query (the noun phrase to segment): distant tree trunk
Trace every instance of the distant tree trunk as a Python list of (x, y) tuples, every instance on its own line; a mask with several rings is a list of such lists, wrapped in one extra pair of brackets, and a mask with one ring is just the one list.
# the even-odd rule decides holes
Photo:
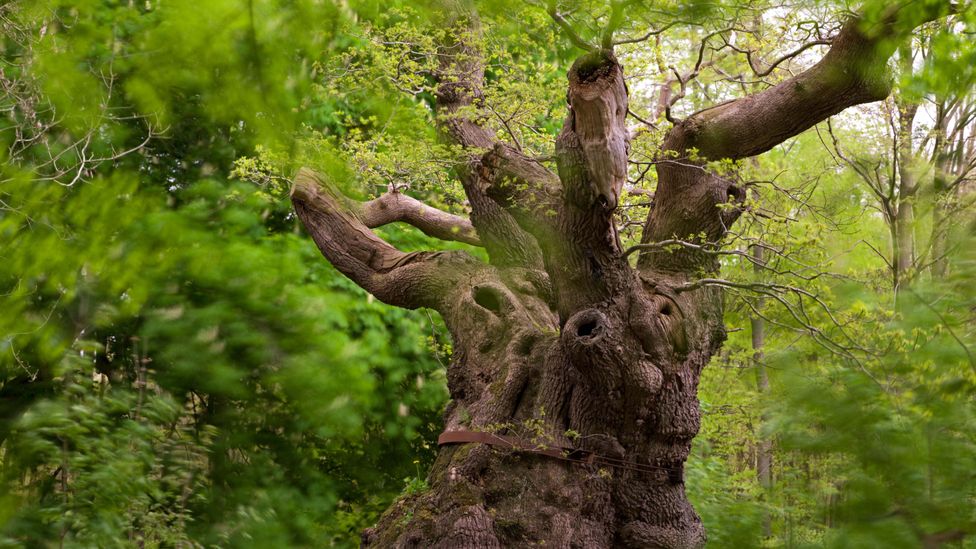
[[(763, 356), (766, 336), (766, 322), (761, 316), (754, 314), (750, 318), (753, 360), (756, 376), (756, 387), (760, 397), (760, 406), (765, 406), (769, 389), (769, 380)], [(772, 441), (762, 430), (769, 419), (764, 411), (761, 416), (758, 436), (756, 465), (757, 473), (757, 479), (767, 498), (771, 491), (773, 484), (773, 456)], [(761, 245), (754, 245), (751, 250), (754, 270), (757, 274), (762, 272), (765, 262), (764, 251)], [(763, 514), (763, 535), (767, 538), (771, 536), (771, 518), (767, 509)]]
[[(947, 258), (948, 250), (948, 224), (949, 220), (948, 209), (949, 194), (947, 193), (944, 176), (937, 172), (934, 187), (934, 198), (931, 234), (931, 251), (932, 257), (930, 271), (932, 278), (938, 280), (943, 279), (948, 273), (948, 262)], [(941, 172), (941, 168), (937, 163), (936, 170)]]
[[(896, 139), (897, 147), (898, 185), (897, 208), (895, 214), (893, 236), (893, 259), (894, 290), (896, 294), (903, 284), (909, 284), (914, 266), (915, 254), (915, 222), (914, 205), (918, 187), (915, 173), (913, 169), (916, 163), (913, 140), (914, 122), (919, 104), (900, 96), (895, 101), (898, 119)], [(902, 74), (911, 75), (913, 71), (913, 57), (911, 45), (906, 43), (899, 48), (899, 58)]]
[(950, 196), (948, 179), (950, 174), (951, 154), (945, 150), (950, 145), (946, 143), (944, 121), (941, 120), (938, 128), (934, 146), (933, 209), (932, 225), (930, 237), (930, 244), (932, 257), (930, 271), (933, 279), (943, 279), (948, 273), (948, 263), (947, 259), (948, 247), (948, 215)]
[[(674, 125), (662, 144), (654, 206), (646, 223), (636, 269), (619, 242), (612, 217), (628, 172), (627, 92), (621, 66), (610, 49), (595, 48), (575, 61), (568, 75), (569, 114), (555, 143), (557, 172), (496, 139), (477, 114), (484, 70), (476, 44), (477, 20), (473, 13), (460, 14), (453, 22), (467, 28), (446, 46), (436, 103), (445, 134), (471, 153), (458, 170), (470, 204), (476, 240), (466, 230), (469, 220), (431, 210), (382, 218), (409, 222), (444, 237), (460, 233), (488, 249), (490, 264), (462, 252), (400, 252), (368, 230), (377, 203), (360, 204), (337, 194), (334, 185), (307, 169), (297, 175), (292, 192), (296, 211), (324, 255), (342, 272), (385, 303), (408, 308), (429, 307), (439, 311), (453, 336), (454, 352), (447, 374), (451, 400), (444, 414), (445, 431), (462, 437), (476, 433), (507, 437), (501, 445), (478, 442), (443, 445), (428, 477), (430, 490), (398, 500), (363, 537), (364, 547), (511, 548), (535, 544), (551, 547), (701, 547), (706, 539), (702, 523), (685, 495), (683, 468), (701, 421), (697, 391), (700, 372), (725, 339), (722, 296), (702, 275), (716, 271), (716, 261), (699, 245), (719, 241), (738, 216), (744, 189), (707, 169), (707, 159), (742, 159), (761, 153), (847, 107), (887, 96), (891, 85), (885, 63), (905, 21), (895, 22), (896, 11), (866, 35), (854, 19), (843, 28), (824, 59), (806, 72), (759, 93), (702, 111)], [(677, 239), (699, 243), (674, 250), (665, 244)], [(555, 448), (581, 449), (579, 454), (532, 452)]]
[(976, 109), (972, 98), (955, 97), (950, 100), (944, 97), (937, 100), (936, 105), (935, 136), (932, 155), (932, 162), (934, 166), (933, 183), (933, 216), (930, 237), (930, 274), (935, 279), (943, 279), (948, 273), (949, 233), (952, 221), (952, 209), (964, 182), (971, 178), (976, 165), (975, 138), (971, 126)]
[(916, 184), (914, 180), (914, 175), (906, 173), (909, 169), (899, 168), (903, 175), (900, 176), (900, 196), (893, 225), (893, 277), (894, 289), (896, 293), (905, 285), (910, 284), (914, 265), (915, 249), (915, 226), (914, 203), (916, 192)]

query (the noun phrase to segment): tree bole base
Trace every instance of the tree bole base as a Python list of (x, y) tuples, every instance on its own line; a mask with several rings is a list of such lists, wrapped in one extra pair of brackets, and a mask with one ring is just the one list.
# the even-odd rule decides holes
[[(603, 467), (559, 462), (543, 456), (533, 456), (473, 444), (463, 447), (445, 447), (430, 474), (439, 478), (426, 493), (403, 498), (394, 504), (375, 527), (367, 530), (362, 537), (362, 547), (414, 547), (471, 548), (539, 546), (563, 548), (661, 547), (701, 547), (705, 540), (702, 523), (685, 497), (683, 484), (673, 484), (667, 475), (639, 475), (653, 478), (640, 478)], [(617, 508), (627, 508), (627, 514), (651, 501), (660, 520), (654, 523), (638, 520), (621, 523)]]
[[(444, 445), (428, 477), (429, 491), (397, 500), (375, 527), (363, 533), (363, 547), (616, 547), (701, 547), (706, 539), (702, 523), (685, 496), (682, 469), (700, 421), (695, 392), (700, 371), (723, 335), (720, 326), (699, 321), (718, 318), (717, 294), (708, 289), (667, 297), (663, 278), (653, 284), (637, 276), (627, 277), (615, 298), (577, 312), (559, 326), (559, 320), (546, 303), (547, 292), (527, 282), (534, 278), (518, 270), (488, 270), (468, 278), (451, 292), (445, 317), (457, 349), (447, 377), (453, 398), (445, 413), (445, 430), (484, 432), (518, 439), (539, 447), (581, 448), (598, 456), (593, 463), (567, 461), (514, 448), (474, 442)], [(695, 314), (692, 321), (683, 315), (700, 310), (708, 314)]]

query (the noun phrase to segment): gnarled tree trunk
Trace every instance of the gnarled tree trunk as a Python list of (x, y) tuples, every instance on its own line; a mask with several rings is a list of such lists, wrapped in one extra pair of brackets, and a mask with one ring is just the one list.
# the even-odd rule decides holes
[[(470, 222), (430, 208), (397, 209), (397, 195), (364, 205), (347, 200), (310, 170), (302, 170), (295, 179), (292, 202), (323, 254), (341, 271), (384, 302), (401, 307), (429, 307), (440, 312), (452, 334), (455, 352), (447, 371), (451, 400), (444, 417), (446, 432), (485, 432), (505, 436), (512, 446), (474, 442), (444, 445), (429, 475), (429, 491), (400, 500), (362, 538), (366, 547), (511, 547), (538, 544), (548, 547), (700, 547), (705, 541), (704, 527), (685, 495), (682, 470), (701, 420), (696, 390), (702, 370), (724, 340), (721, 294), (700, 277), (716, 269), (711, 256), (693, 247), (667, 251), (658, 243), (674, 239), (717, 243), (735, 220), (743, 189), (706, 169), (705, 159), (742, 158), (758, 154), (851, 105), (885, 97), (890, 89), (884, 63), (894, 46), (885, 39), (904, 27), (887, 20), (869, 34), (853, 21), (845, 27), (822, 62), (794, 78), (758, 94), (697, 113), (676, 125), (663, 144), (655, 204), (646, 224), (637, 266), (631, 266), (616, 234), (612, 217), (627, 173), (627, 92), (621, 67), (611, 50), (594, 50), (579, 58), (569, 71), (568, 94), (570, 112), (556, 141), (557, 174), (498, 140), (470, 114), (481, 96), (482, 64), (469, 36), (478, 31), (474, 14), (463, 14), (454, 21), (469, 28), (445, 56), (437, 99), (445, 133), (472, 153), (459, 171), (472, 209)], [(492, 261), (486, 264), (463, 252), (401, 253), (366, 228), (384, 221), (402, 220), (424, 228), (427, 233), (486, 246)], [(571, 454), (544, 455), (531, 449), (578, 448), (591, 459), (574, 459)]]

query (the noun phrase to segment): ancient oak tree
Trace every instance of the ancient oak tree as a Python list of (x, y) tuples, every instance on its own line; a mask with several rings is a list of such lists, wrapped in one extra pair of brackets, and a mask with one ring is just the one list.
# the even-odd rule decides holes
[[(429, 476), (430, 490), (398, 502), (362, 538), (366, 547), (503, 547), (544, 542), (546, 547), (700, 547), (705, 541), (704, 527), (685, 495), (682, 468), (700, 424), (697, 388), (701, 371), (725, 340), (721, 290), (701, 281), (717, 269), (713, 255), (695, 246), (665, 246), (668, 241), (719, 242), (738, 217), (745, 192), (730, 175), (711, 171), (708, 162), (756, 156), (850, 106), (886, 98), (891, 88), (888, 59), (914, 27), (952, 11), (949, 4), (905, 11), (897, 6), (870, 20), (853, 15), (831, 41), (826, 55), (808, 70), (758, 93), (713, 106), (674, 123), (663, 141), (656, 164), (658, 183), (634, 266), (620, 242), (613, 218), (628, 171), (628, 91), (610, 31), (598, 47), (574, 39), (585, 52), (568, 70), (568, 115), (555, 142), (555, 170), (500, 139), (483, 125), (480, 111), (485, 68), (478, 46), (479, 19), (473, 11), (451, 13), (446, 20), (461, 30), (441, 51), (436, 94), (437, 115), (444, 135), (469, 153), (457, 168), (471, 211), (469, 220), (427, 206), (396, 191), (365, 204), (348, 199), (310, 168), (299, 171), (292, 192), (294, 208), (325, 257), (350, 279), (387, 304), (409, 308), (426, 307), (439, 311), (453, 336), (454, 354), (447, 373), (451, 400), (444, 417), (445, 433), (491, 433), (512, 444), (475, 442), (444, 445)], [(464, 252), (400, 252), (368, 229), (395, 221), (410, 223), (432, 236), (483, 246), (491, 259), (487, 264)]]

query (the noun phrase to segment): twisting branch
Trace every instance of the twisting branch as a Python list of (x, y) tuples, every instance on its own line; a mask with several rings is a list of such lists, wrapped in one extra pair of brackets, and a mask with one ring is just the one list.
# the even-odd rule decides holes
[[(762, 292), (754, 292), (760, 294), (760, 302), (766, 297), (771, 297), (782, 305), (799, 326), (793, 326), (775, 319), (763, 313), (762, 309), (745, 297), (740, 295), (742, 301), (749, 309), (751, 314), (770, 324), (810, 336), (813, 342), (830, 353), (852, 362), (870, 379), (885, 391), (889, 391), (889, 385), (881, 382), (866, 366), (862, 361), (853, 351), (860, 351), (865, 349), (852, 348), (844, 345), (827, 336), (822, 330), (806, 322), (798, 315), (796, 310), (787, 300), (774, 294), (769, 294)], [(736, 292), (735, 288), (729, 291)]]
[(881, 212), (888, 221), (893, 221), (896, 215), (895, 210), (895, 203), (896, 197), (894, 191), (895, 180), (880, 173), (881, 162), (875, 162), (872, 172), (865, 161), (858, 159), (853, 159), (844, 152), (839, 140), (833, 129), (830, 119), (826, 123), (827, 131), (833, 145), (833, 153), (854, 171), (865, 183), (878, 200)]
[(292, 202), (299, 217), (324, 256), (341, 272), (361, 287), (385, 303), (406, 308), (429, 307), (440, 311), (447, 292), (461, 278), (483, 267), (480, 262), (464, 252), (401, 252), (369, 230), (355, 202), (339, 195), (335, 189), (310, 169), (304, 168), (296, 175), (292, 189)]
[(556, 178), (554, 174), (513, 147), (499, 142), (491, 129), (484, 126), (484, 58), (477, 43), (481, 26), (474, 10), (459, 10), (447, 23), (453, 27), (450, 42), (441, 47), (439, 67), (437, 71), (436, 106), (439, 127), (450, 139), (463, 147), (468, 153), (466, 160), (457, 166), (463, 187), (472, 209), (471, 220), (494, 265), (521, 264), (534, 268), (541, 267), (541, 253), (533, 238), (510, 212), (507, 204), (493, 193), (504, 182), (517, 186), (526, 194), (543, 193), (542, 189)]
[(680, 24), (693, 24), (693, 22), (676, 20), (677, 21), (672, 21), (659, 29), (653, 29), (641, 36), (637, 37), (618, 40), (612, 42), (612, 46), (620, 45), (643, 42), (651, 38), (651, 37), (659, 35), (673, 27)]
[[(794, 286), (774, 283), (743, 283), (715, 278), (703, 278), (673, 288), (677, 294), (706, 287), (719, 287), (734, 290), (744, 290), (772, 299), (779, 303), (802, 329), (813, 336), (814, 341), (826, 349), (855, 362), (868, 375), (880, 385), (885, 386), (869, 372), (855, 353), (859, 353), (863, 356), (878, 356), (879, 350), (866, 347), (847, 332), (847, 325), (854, 322), (842, 323), (827, 304), (819, 296), (805, 289)], [(804, 303), (804, 298), (812, 301), (824, 314), (830, 323), (840, 334), (842, 342), (833, 338), (817, 325)], [(745, 301), (754, 314), (770, 320), (766, 317), (750, 303)], [(793, 294), (797, 299), (793, 302), (786, 298)]]
[[(822, 299), (808, 290), (794, 286), (772, 283), (739, 283), (727, 280), (714, 278), (703, 278), (672, 288), (677, 293), (690, 291), (709, 286), (714, 286), (750, 290), (759, 292), (765, 295), (778, 295), (790, 293), (813, 300), (826, 314), (834, 326), (843, 329), (844, 325), (838, 321), (829, 307)], [(809, 314), (801, 309), (802, 315), (796, 319), (805, 324), (812, 326)], [(848, 337), (851, 343), (861, 350), (866, 350), (856, 345), (855, 341)]]
[(826, 39), (809, 42), (788, 53), (783, 55), (768, 65), (766, 69), (761, 69), (757, 66), (753, 57), (754, 51), (740, 48), (726, 41), (726, 46), (736, 52), (744, 54), (751, 69), (756, 77), (761, 78), (765, 77), (772, 73), (779, 65), (799, 55), (803, 52), (815, 46), (831, 44), (832, 40)]
[[(696, 61), (693, 67), (682, 75), (674, 65), (664, 66), (662, 59), (658, 59), (658, 69), (662, 72), (669, 71), (674, 75), (666, 80), (661, 86), (654, 114), (651, 118), (657, 118), (662, 115), (674, 126), (681, 122), (672, 115), (672, 109), (687, 93), (688, 84), (695, 80), (705, 68), (712, 67), (724, 58), (725, 54), (714, 56), (709, 60), (705, 62), (705, 52), (709, 40), (714, 37), (736, 29), (733, 27), (727, 27), (707, 34), (700, 40)], [(679, 87), (678, 93), (672, 93), (672, 87), (676, 83)]]
[(369, 229), (395, 222), (402, 222), (412, 225), (428, 235), (442, 240), (457, 241), (477, 246), (482, 245), (475, 229), (467, 218), (451, 214), (430, 206), (401, 192), (392, 191), (373, 200), (363, 203), (361, 207), (361, 215), (364, 223)]
[[(17, 164), (30, 164), (38, 181), (51, 181), (66, 187), (71, 187), (91, 177), (98, 165), (116, 161), (144, 149), (166, 130), (156, 127), (148, 116), (116, 113), (120, 108), (111, 106), (115, 93), (116, 78), (110, 67), (107, 72), (101, 72), (99, 76), (104, 84), (105, 95), (103, 105), (94, 122), (77, 138), (61, 126), (63, 120), (58, 117), (54, 107), (44, 99), (38, 83), (27, 73), (12, 78), (0, 69), (0, 110), (15, 120), (23, 120), (11, 127), (13, 139), (6, 150), (11, 162)], [(102, 139), (105, 125), (142, 120), (145, 125), (145, 136), (140, 142), (127, 149), (120, 149)], [(107, 152), (99, 153), (95, 150), (108, 148)], [(5, 23), (2, 30), (10, 30)]]
[(789, 276), (809, 282), (822, 278), (830, 278), (850, 280), (850, 277), (835, 273), (827, 272), (816, 266), (807, 264), (793, 257), (783, 250), (758, 241), (751, 241), (748, 245), (754, 249), (771, 252), (775, 257), (796, 265), (802, 272), (791, 269), (785, 269), (773, 266), (773, 262), (769, 260), (759, 260), (750, 252), (734, 249), (720, 249), (720, 243), (713, 242), (701, 244), (678, 239), (672, 239), (659, 242), (636, 244), (624, 251), (622, 258), (626, 258), (636, 252), (644, 250), (666, 250), (684, 248), (694, 250), (703, 254), (714, 256), (729, 256), (740, 257), (752, 264), (757, 269), (781, 276)]
[(697, 147), (702, 156), (711, 159), (744, 158), (762, 153), (830, 116), (854, 105), (884, 99), (889, 93), (892, 85), (887, 63), (897, 46), (913, 28), (946, 14), (950, 6), (934, 4), (911, 15), (916, 19), (909, 21), (899, 20), (908, 12), (897, 5), (889, 8), (882, 20), (869, 29), (861, 18), (853, 18), (847, 22), (834, 40), (828, 53), (815, 65), (797, 76), (756, 94), (701, 111), (688, 119), (682, 131), (686, 147)]
[[(703, 165), (710, 161), (743, 159), (760, 154), (848, 107), (886, 98), (892, 86), (887, 60), (915, 27), (948, 14), (952, 8), (948, 3), (933, 3), (918, 9), (907, 10), (900, 4), (889, 7), (871, 26), (859, 16), (848, 20), (832, 42), (829, 50), (817, 64), (794, 77), (760, 92), (699, 111), (673, 127), (664, 140), (662, 150), (678, 159), (687, 158)], [(649, 214), (641, 240), (645, 243), (702, 234), (705, 241), (719, 241), (735, 220), (744, 194), (734, 181), (719, 174), (702, 177), (690, 168), (666, 163), (658, 165), (658, 184), (654, 209)], [(678, 271), (696, 270), (703, 267), (700, 254), (686, 253), (667, 258), (652, 250), (640, 255), (638, 266), (642, 269), (655, 267)]]

